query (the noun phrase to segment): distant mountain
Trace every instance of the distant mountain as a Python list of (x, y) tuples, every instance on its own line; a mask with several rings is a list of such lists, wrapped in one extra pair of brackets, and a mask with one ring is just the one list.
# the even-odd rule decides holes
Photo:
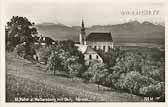
[(46, 24), (48, 25), (44, 24), (40, 24), (36, 25), (37, 29), (39, 33), (46, 36), (51, 37), (56, 40), (64, 40), (68, 39), (75, 40), (75, 37), (77, 37), (77, 34), (75, 34), (75, 32), (77, 33), (78, 31), (74, 31), (76, 30), (71, 27), (69, 27), (59, 23), (60, 24)]
[[(96, 25), (86, 28), (86, 31), (87, 35), (91, 32), (112, 32), (112, 34), (114, 41), (115, 42), (119, 43), (123, 42), (130, 43), (128, 42), (133, 42), (138, 43), (136, 42), (154, 43), (164, 43), (165, 29), (165, 27), (161, 25), (157, 25), (147, 21), (141, 23), (137, 21), (132, 21), (127, 23), (112, 25)], [(41, 23), (43, 24), (39, 24), (36, 26), (40, 34), (51, 37), (56, 40), (65, 40), (69, 39), (72, 40), (77, 41), (79, 40), (80, 26), (74, 26), (70, 27), (63, 24), (58, 23), (58, 24), (51, 23), (45, 24), (47, 23)]]
[(46, 26), (49, 25), (55, 25), (55, 23), (49, 22), (44, 22), (37, 25), (41, 25)]

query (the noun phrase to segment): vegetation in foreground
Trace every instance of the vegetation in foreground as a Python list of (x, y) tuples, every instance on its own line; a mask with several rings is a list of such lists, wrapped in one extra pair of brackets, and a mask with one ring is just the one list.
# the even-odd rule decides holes
[[(65, 41), (61, 43), (50, 47), (48, 51), (44, 52), (49, 54), (43, 54), (45, 59), (47, 63), (48, 69), (50, 71), (55, 75), (56, 72), (60, 72), (64, 73), (69, 76), (73, 81), (73, 77), (77, 76), (83, 78), (87, 82), (93, 82), (98, 84), (98, 90), (100, 85), (102, 85), (121, 90), (134, 94), (143, 96), (152, 97), (157, 97), (161, 98), (161, 101), (164, 101), (165, 94), (165, 90), (164, 69), (164, 52), (162, 52), (157, 49), (149, 49), (143, 51), (136, 49), (124, 49), (116, 48), (107, 53), (105, 53), (100, 50), (99, 53), (104, 59), (104, 64), (97, 63), (93, 63), (89, 66), (85, 66), (83, 56), (77, 49), (74, 45), (74, 41)], [(33, 39), (30, 35), (36, 31), (35, 29), (31, 30), (24, 26), (30, 26), (33, 24), (28, 23), (28, 20), (24, 18), (15, 17), (16, 20), (11, 20), (12, 24), (8, 22), (8, 26), (15, 28), (15, 27), (22, 26), (21, 30), (15, 32), (10, 34), (7, 38), (7, 45), (8, 50), (15, 47), (16, 45), (26, 41), (28, 43), (20, 50), (16, 53), (23, 53), (24, 56), (31, 55), (30, 51), (32, 48), (31, 44)], [(27, 33), (26, 34), (27, 30), (32, 32)], [(13, 40), (17, 40), (13, 44)], [(25, 21), (27, 23), (21, 23)], [(16, 34), (19, 35), (20, 36), (16, 36)], [(11, 41), (12, 37), (14, 39)], [(43, 48), (41, 51), (43, 52)]]
[[(40, 83), (38, 82), (32, 81), (28, 79), (23, 78), (15, 76), (15, 75), (8, 74), (7, 77), (7, 82), (6, 86), (7, 90), (6, 97), (7, 95), (6, 100), (8, 102), (31, 102), (29, 101), (36, 102), (61, 102), (65, 101), (68, 102), (77, 101), (76, 96), (72, 94), (66, 93), (65, 93), (64, 89), (61, 89), (54, 87), (47, 86), (47, 84)], [(88, 99), (87, 101), (89, 101)]]
[[(83, 84), (82, 79), (76, 77), (71, 80), (71, 78), (65, 77), (63, 77), (58, 74), (57, 73), (54, 77), (51, 72), (47, 72), (45, 71), (45, 67), (44, 65), (34, 64), (30, 63), (30, 61), (17, 59), (10, 53), (8, 53), (7, 62), (8, 63), (7, 70), (7, 79), (8, 77), (7, 83), (6, 98), (9, 99), (5, 101), (10, 102), (18, 101), (23, 102), (27, 99), (27, 100), (34, 99), (33, 102), (34, 102), (36, 98), (36, 101), (43, 101), (48, 98), (48, 100), (53, 101), (57, 100), (62, 102), (64, 98), (65, 102), (73, 101), (77, 101), (77, 102), (81, 101), (85, 102), (92, 101), (97, 102), (101, 101), (106, 102), (122, 102), (143, 101), (143, 98), (138, 96), (123, 92), (115, 90), (112, 90), (106, 87), (101, 86), (99, 91), (97, 89), (96, 84), (92, 83), (84, 83)], [(23, 100), (19, 100), (18, 97), (22, 99)], [(44, 91), (47, 90), (49, 91)]]

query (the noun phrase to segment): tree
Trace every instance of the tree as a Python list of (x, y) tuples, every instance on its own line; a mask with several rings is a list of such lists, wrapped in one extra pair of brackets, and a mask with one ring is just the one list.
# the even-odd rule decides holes
[(120, 66), (120, 71), (124, 73), (126, 73), (132, 71), (137, 71), (141, 72), (141, 68), (143, 61), (142, 55), (138, 52), (134, 51), (136, 52), (132, 51), (128, 51), (124, 52), (121, 56), (116, 59), (116, 62), (115, 66)]
[(97, 87), (98, 85), (98, 91), (99, 89), (100, 84), (105, 84), (105, 81), (108, 74), (108, 71), (105, 64), (97, 63), (92, 63), (89, 67), (88, 69), (84, 74), (86, 80), (89, 81), (94, 82), (98, 84)]
[(57, 70), (60, 70), (62, 66), (60, 62), (61, 62), (61, 60), (59, 56), (58, 52), (54, 51), (52, 51), (48, 61), (48, 67), (49, 71), (53, 71), (55, 76)]
[(70, 47), (72, 46), (65, 48), (64, 46), (60, 45), (58, 46), (57, 46), (53, 48), (51, 48), (52, 54), (51, 54), (49, 59), (48, 62), (49, 60), (48, 68), (53, 70), (55, 72), (57, 70), (61, 72), (66, 74), (73, 79), (73, 77), (78, 75), (83, 69), (83, 65), (84, 59), (81, 59), (81, 53), (78, 52), (76, 48), (77, 47)]
[(151, 84), (147, 86), (141, 87), (140, 89), (140, 93), (146, 96), (151, 97), (160, 97), (165, 96), (165, 83), (164, 82), (160, 82), (156, 84)]
[(143, 54), (137, 51), (133, 50), (128, 50), (130, 51), (126, 51), (121, 54), (120, 55), (116, 60), (116, 61), (115, 65), (109, 68), (108, 77), (107, 75), (106, 81), (106, 85), (112, 87), (112, 88), (121, 89), (127, 91), (131, 93), (140, 94), (140, 92), (139, 92), (142, 87), (146, 87), (150, 85), (151, 84), (155, 84), (160, 81), (162, 81), (161, 78), (161, 73), (162, 69), (161, 69), (159, 64), (157, 64), (150, 55)]
[(25, 58), (26, 53), (25, 50), (26, 50), (25, 47), (25, 43), (21, 43), (23, 44), (18, 44), (15, 49), (15, 52), (18, 57)]
[(33, 34), (37, 33), (37, 31), (35, 27), (34, 28), (34, 23), (30, 22), (26, 17), (13, 16), (10, 20), (11, 21), (7, 22), (7, 27), (6, 25), (7, 29), (5, 29), (9, 32), (6, 33), (6, 44), (8, 47), (9, 48), (13, 48), (18, 44), (25, 42), (27, 42), (27, 45), (30, 45), (28, 44), (33, 42), (33, 37), (30, 35)]
[(144, 86), (146, 86), (150, 84), (150, 80), (149, 82), (148, 79), (146, 76), (142, 76), (139, 72), (133, 71), (130, 72), (126, 74), (123, 73), (120, 77), (119, 81), (118, 79), (117, 87), (119, 87), (121, 89), (127, 90), (131, 93), (137, 93), (137, 94), (139, 93), (139, 89)]
[(97, 51), (99, 55), (103, 58), (104, 63), (110, 66), (114, 66), (116, 62), (116, 59), (121, 55), (122, 51), (122, 50), (119, 49), (121, 48), (113, 48), (115, 49), (111, 49), (107, 52), (104, 52), (104, 51), (100, 49)]
[(120, 68), (119, 68), (117, 66), (109, 68), (108, 74), (106, 80), (106, 85), (110, 87), (111, 88), (117, 88), (117, 86), (116, 85), (118, 80), (119, 80), (121, 73), (119, 71)]
[(38, 57), (38, 61), (41, 62), (45, 62), (43, 63), (47, 64), (49, 58), (52, 51), (52, 48), (54, 47), (48, 46), (44, 46), (46, 47), (40, 46), (38, 47), (33, 47), (35, 48), (31, 50), (35, 50), (36, 53)]
[(74, 63), (72, 64), (68, 64), (68, 72), (67, 72), (72, 79), (72, 81), (74, 77), (78, 75), (82, 68), (82, 65), (78, 63)]

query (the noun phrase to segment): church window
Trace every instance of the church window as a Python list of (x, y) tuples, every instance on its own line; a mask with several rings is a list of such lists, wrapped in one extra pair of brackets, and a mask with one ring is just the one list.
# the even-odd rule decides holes
[(108, 46), (108, 50), (110, 50), (110, 46)]
[(92, 55), (89, 55), (89, 59), (91, 60), (92, 59)]
[(96, 49), (96, 46), (93, 47)]
[(98, 55), (96, 55), (96, 59), (98, 59)]
[(103, 46), (103, 50), (105, 51), (105, 46)]
[(91, 65), (91, 61), (89, 61), (89, 65)]

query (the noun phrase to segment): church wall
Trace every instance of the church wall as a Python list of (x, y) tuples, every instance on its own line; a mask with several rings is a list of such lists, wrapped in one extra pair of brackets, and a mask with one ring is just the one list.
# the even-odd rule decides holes
[[(96, 50), (101, 49), (105, 51), (106, 52), (108, 52), (109, 47), (112, 48), (113, 48), (113, 42), (92, 42), (86, 41), (86, 44), (90, 46), (95, 49), (96, 46)], [(104, 47), (105, 47), (105, 48), (104, 49)]]
[[(103, 59), (98, 55), (99, 54), (93, 53), (88, 54), (90, 53), (86, 54), (84, 54), (84, 58), (86, 66), (87, 64), (88, 66), (90, 62), (94, 62), (97, 61), (101, 63), (103, 63)], [(90, 56), (91, 55), (92, 59), (89, 58)], [(97, 57), (98, 57), (98, 58), (97, 59)]]

